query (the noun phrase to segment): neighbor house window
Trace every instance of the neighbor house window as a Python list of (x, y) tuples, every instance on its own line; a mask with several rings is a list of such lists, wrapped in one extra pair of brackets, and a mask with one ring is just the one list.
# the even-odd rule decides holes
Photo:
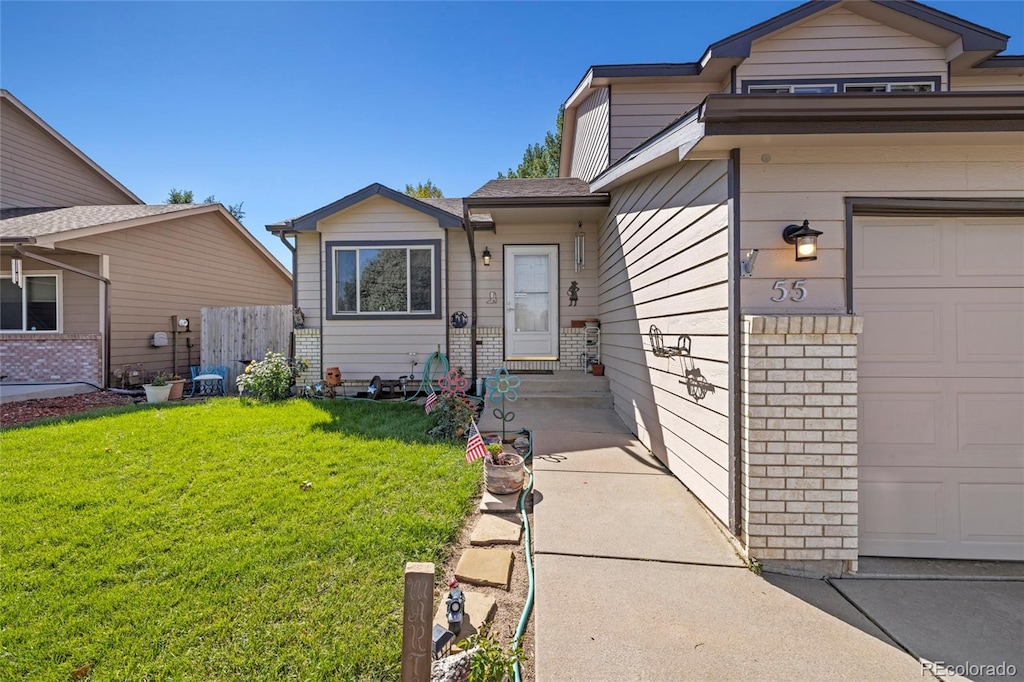
[(23, 287), (12, 282), (9, 273), (0, 280), (0, 331), (58, 331), (58, 304), (59, 276), (55, 274), (39, 275), (24, 275)]
[(907, 83), (900, 82), (896, 83), (849, 83), (844, 86), (844, 92), (849, 93), (894, 92), (898, 93), (929, 92), (934, 92), (935, 88), (935, 84), (930, 82), (912, 83)]
[(359, 316), (436, 316), (439, 285), (439, 241), (402, 243), (379, 242), (361, 243), (337, 243), (329, 246), (333, 274), (330, 281), (332, 317)]

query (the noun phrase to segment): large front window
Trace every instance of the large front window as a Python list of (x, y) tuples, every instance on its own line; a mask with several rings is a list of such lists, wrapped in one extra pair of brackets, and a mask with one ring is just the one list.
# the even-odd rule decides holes
[(58, 331), (58, 294), (59, 286), (57, 274), (37, 275), (24, 275), (22, 287), (12, 282), (9, 274), (0, 279), (0, 331)]
[(331, 294), (331, 317), (336, 318), (351, 316), (435, 316), (440, 313), (437, 307), (439, 241), (399, 243), (379, 242), (329, 244), (329, 256), (333, 275), (329, 281)]

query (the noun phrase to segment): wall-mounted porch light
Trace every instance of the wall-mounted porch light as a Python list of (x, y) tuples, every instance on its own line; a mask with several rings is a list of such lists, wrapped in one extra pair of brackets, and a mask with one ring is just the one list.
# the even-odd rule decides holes
[(488, 268), (491, 264), (491, 259), (492, 255), (488, 247), (485, 247), (482, 255), (483, 261), (483, 265)]
[(795, 245), (796, 262), (813, 261), (817, 259), (817, 237), (824, 233), (809, 227), (809, 223), (806, 219), (801, 226), (793, 224), (786, 227), (783, 232), (783, 238), (786, 243)]

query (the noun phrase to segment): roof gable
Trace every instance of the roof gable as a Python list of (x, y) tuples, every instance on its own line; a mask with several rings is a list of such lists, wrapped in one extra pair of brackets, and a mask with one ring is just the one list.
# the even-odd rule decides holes
[(0, 88), (0, 101), (10, 105), (46, 136), (51, 142), (62, 150), (68, 152), (92, 172), (101, 182), (110, 186), (116, 193), (124, 196), (126, 203), (143, 204), (142, 200), (48, 124), (39, 116), (6, 90)]
[(378, 183), (374, 183), (334, 202), (304, 215), (281, 224), (267, 226), (274, 231), (315, 231), (319, 221), (376, 196), (383, 197), (436, 219), (442, 228), (461, 228), (463, 218), (435, 205), (409, 196)]

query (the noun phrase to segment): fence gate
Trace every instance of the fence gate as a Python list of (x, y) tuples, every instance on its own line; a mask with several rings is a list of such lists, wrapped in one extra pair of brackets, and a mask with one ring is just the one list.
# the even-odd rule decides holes
[(275, 351), (289, 357), (293, 324), (292, 309), (289, 305), (260, 306), (201, 308), (201, 335), (200, 352), (202, 365), (224, 365), (228, 368), (227, 386), (228, 392), (237, 392), (236, 383), (237, 376), (245, 369), (242, 361), (261, 360), (267, 351)]

